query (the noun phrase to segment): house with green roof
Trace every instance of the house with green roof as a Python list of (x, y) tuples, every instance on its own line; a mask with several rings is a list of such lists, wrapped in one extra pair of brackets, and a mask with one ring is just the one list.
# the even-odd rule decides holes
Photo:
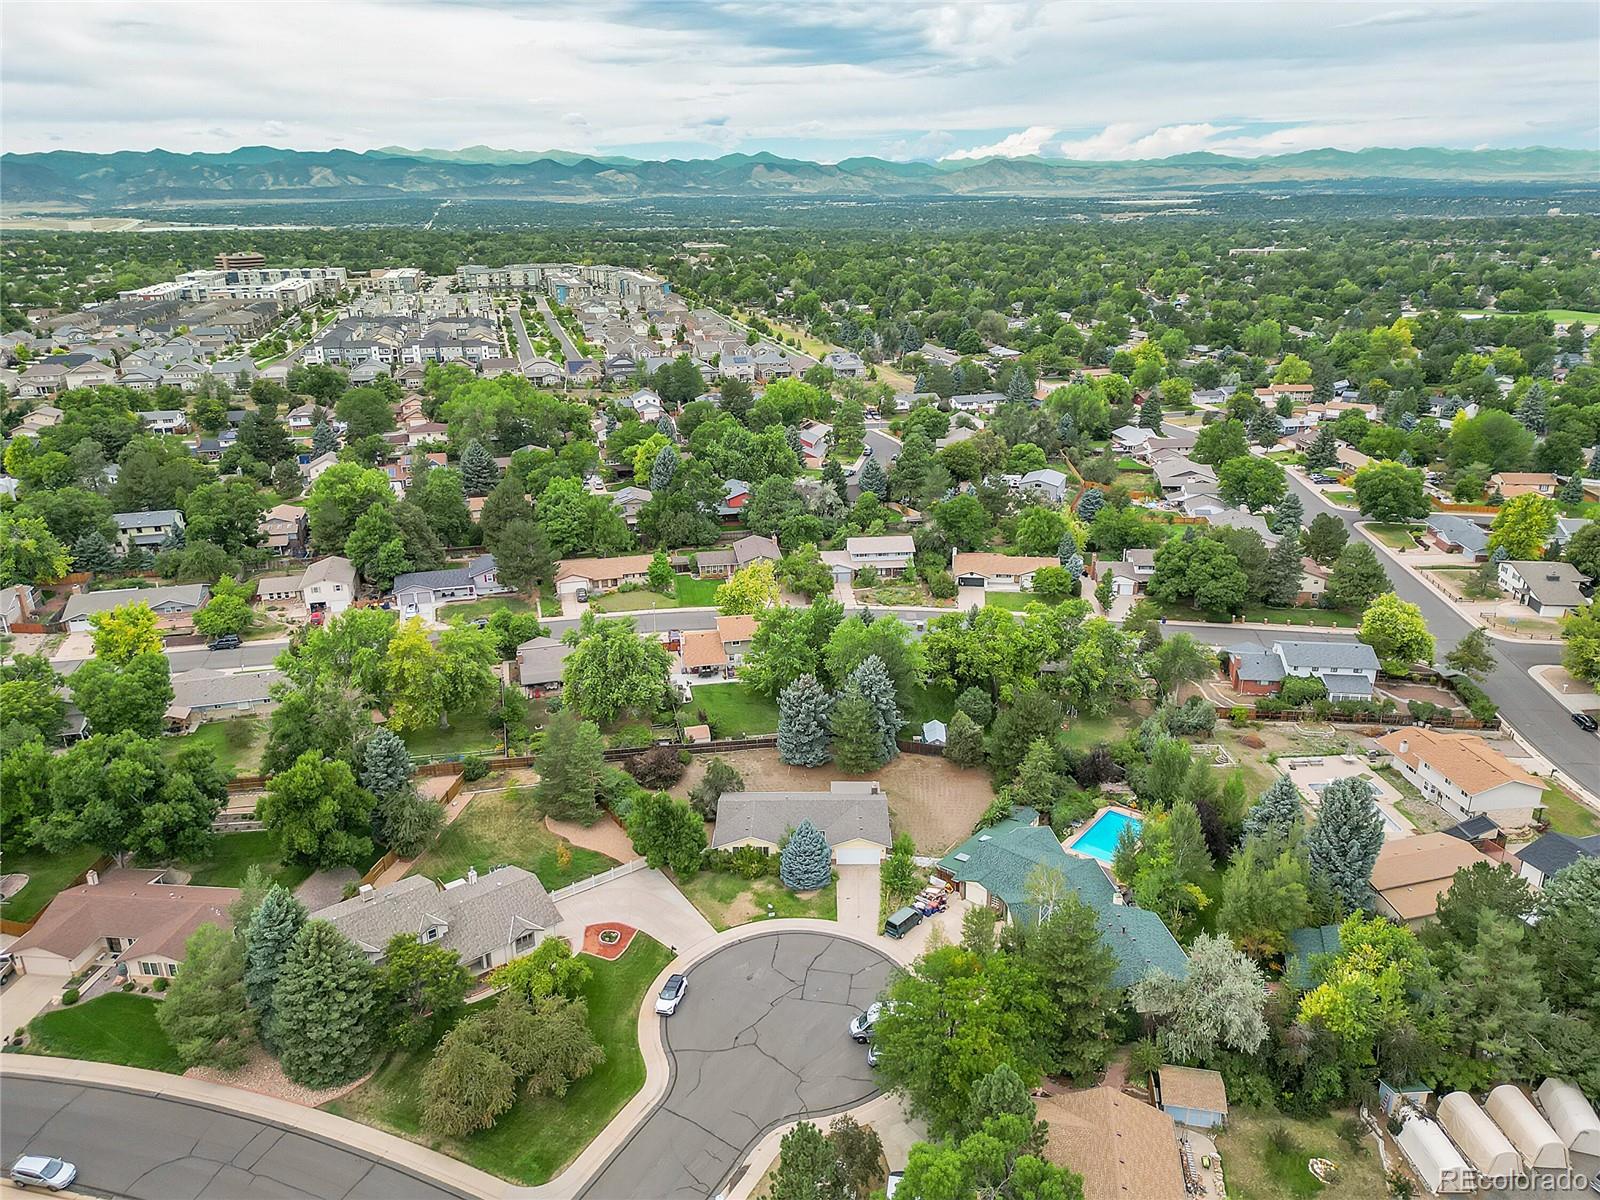
[(1102, 936), (1118, 962), (1112, 981), (1119, 988), (1129, 987), (1157, 970), (1182, 979), (1187, 969), (1187, 956), (1157, 914), (1123, 903), (1117, 890), (1101, 866), (1092, 859), (1068, 854), (1052, 830), (1039, 823), (1039, 814), (1030, 808), (1017, 808), (1012, 816), (988, 828), (979, 830), (943, 858), (936, 867), (939, 874), (954, 883), (964, 899), (996, 909), (1004, 920), (1033, 920), (1037, 909), (1027, 896), (1027, 879), (1038, 867), (1058, 874), (1085, 904), (1095, 910)]
[(1308, 988), (1311, 983), (1311, 963), (1313, 956), (1323, 954), (1338, 954), (1341, 949), (1340, 925), (1296, 928), (1287, 935), (1291, 946), (1285, 956), (1284, 979), (1298, 989)]

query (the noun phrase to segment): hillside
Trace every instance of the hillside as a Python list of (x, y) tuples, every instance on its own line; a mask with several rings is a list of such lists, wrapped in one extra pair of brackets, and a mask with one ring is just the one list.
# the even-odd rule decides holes
[(96, 154), (67, 151), (4, 155), (0, 162), (0, 200), (13, 211), (39, 207), (103, 210), (242, 200), (290, 201), (374, 199), (392, 197), (558, 200), (617, 200), (699, 196), (745, 198), (769, 196), (862, 198), (979, 197), (1069, 197), (1239, 190), (1374, 190), (1483, 184), (1590, 184), (1600, 177), (1600, 152), (1543, 148), (1492, 150), (1399, 149), (1319, 150), (1249, 160), (1201, 152), (1157, 160), (1100, 162), (1031, 158), (946, 163), (892, 162), (869, 157), (824, 164), (764, 154), (732, 154), (713, 159), (651, 161), (583, 156), (564, 151), (518, 152), (478, 146), (463, 150), (300, 151), (255, 145), (226, 153), (177, 154), (160, 150)]

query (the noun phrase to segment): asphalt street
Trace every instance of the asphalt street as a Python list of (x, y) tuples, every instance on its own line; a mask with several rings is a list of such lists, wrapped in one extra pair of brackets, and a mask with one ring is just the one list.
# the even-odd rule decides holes
[(874, 948), (825, 934), (789, 932), (755, 937), (723, 948), (688, 970), (689, 989), (677, 1013), (665, 1021), (664, 1039), (673, 1071), (667, 1094), (580, 1195), (580, 1200), (697, 1200), (718, 1194), (728, 1175), (767, 1130), (802, 1116), (819, 1117), (863, 1103), (879, 1090), (863, 1049), (848, 1036), (848, 1022), (878, 995), (891, 977), (893, 965)]
[[(277, 657), (288, 645), (287, 639), (276, 639), (268, 641), (247, 642), (240, 649), (211, 651), (204, 646), (168, 650), (167, 654), (172, 674), (201, 669), (224, 671), (271, 667)], [(63, 675), (70, 675), (88, 658), (73, 660), (52, 660), (52, 666)]]
[(570, 335), (555, 314), (548, 301), (544, 296), (536, 296), (535, 302), (548, 328), (554, 335), (562, 348), (566, 361), (576, 360), (582, 357)]
[(525, 369), (537, 356), (532, 345), (521, 311), (520, 303), (513, 303), (509, 309), (518, 349), (517, 359), (519, 368)]
[(0, 1099), (0, 1153), (7, 1164), (26, 1153), (65, 1158), (79, 1167), (78, 1189), (134, 1200), (460, 1200), (462, 1194), (397, 1169), (375, 1156), (332, 1144), (261, 1121), (170, 1098), (28, 1078), (7, 1077)]
[[(1528, 674), (1529, 667), (1561, 662), (1560, 644), (1505, 641), (1490, 635), (1497, 667), (1482, 686), (1506, 718), (1528, 742), (1561, 771), (1590, 789), (1600, 788), (1600, 737), (1583, 731), (1571, 722), (1569, 711)], [(1437, 656), (1439, 660), (1474, 627), (1445, 600), (1411, 574), (1384, 545), (1369, 537), (1367, 541), (1384, 562), (1396, 594), (1420, 608), (1437, 643)], [(1351, 529), (1352, 536), (1362, 537), (1356, 526), (1361, 516), (1334, 507), (1291, 471), (1287, 473), (1289, 484), (1302, 499), (1307, 523), (1319, 513), (1330, 513)]]

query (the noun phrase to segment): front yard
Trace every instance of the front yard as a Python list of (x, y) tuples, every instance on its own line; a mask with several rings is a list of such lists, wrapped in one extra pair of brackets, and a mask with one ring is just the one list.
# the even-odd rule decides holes
[(731, 872), (701, 870), (689, 879), (673, 878), (679, 889), (718, 931), (768, 917), (769, 907), (774, 918), (809, 918), (835, 920), (837, 915), (837, 876), (826, 888), (802, 897), (792, 892), (775, 877), (747, 880)]
[(577, 1156), (642, 1086), (646, 1073), (637, 1041), (637, 1015), (647, 990), (672, 957), (671, 951), (641, 932), (616, 962), (586, 959), (594, 974), (585, 991), (592, 1029), (605, 1054), (604, 1063), (558, 1098), (523, 1096), (492, 1128), (461, 1139), (436, 1139), (420, 1132), (422, 1077), (432, 1052), (432, 1046), (416, 1052), (394, 1052), (363, 1087), (325, 1106), (327, 1111), (405, 1136), (500, 1177), (533, 1186), (548, 1181)]
[(1398, 550), (1411, 550), (1417, 547), (1416, 535), (1421, 527), (1392, 523), (1370, 523), (1364, 528), (1385, 545)]
[(711, 607), (715, 605), (715, 593), (722, 581), (715, 579), (696, 579), (686, 574), (677, 574), (675, 578), (674, 594), (668, 595), (647, 589), (609, 592), (592, 598), (589, 607), (598, 612), (623, 612), (664, 608)]
[(550, 892), (615, 866), (615, 860), (597, 852), (572, 845), (548, 830), (529, 790), (519, 788), (501, 792), (485, 793), (472, 800), (459, 818), (443, 830), (436, 843), (417, 860), (408, 875), (426, 875), (442, 882), (464, 877), (470, 866), (482, 872), (498, 865), (517, 865), (535, 874)]
[(1541, 801), (1552, 831), (1575, 837), (1583, 837), (1600, 832), (1600, 815), (1587, 805), (1569, 794), (1556, 783), (1547, 782)]
[(0, 916), (16, 921), (28, 921), (38, 915), (56, 895), (92, 866), (102, 855), (97, 848), (84, 846), (53, 854), (40, 850), (21, 852), (7, 852), (0, 856), (0, 869), (9, 874), (23, 874), (28, 876), (28, 883), (14, 896), (0, 904)]
[(515, 596), (487, 597), (472, 602), (448, 604), (439, 609), (438, 616), (441, 621), (453, 625), (491, 617), (495, 612), (503, 610), (516, 614), (531, 613), (537, 611), (535, 604), (526, 599)]
[(39, 1055), (103, 1062), (177, 1074), (184, 1070), (179, 1057), (156, 1019), (156, 1000), (131, 994), (114, 992), (81, 1004), (47, 1011), (34, 1018), (29, 1025), (26, 1052)]
[[(1236, 1200), (1304, 1200), (1319, 1196), (1329, 1200), (1368, 1200), (1388, 1194), (1373, 1138), (1366, 1136), (1355, 1150), (1340, 1136), (1340, 1122), (1349, 1115), (1308, 1120), (1236, 1108), (1230, 1113), (1227, 1131), (1216, 1138), (1229, 1196)], [(1311, 1174), (1306, 1164), (1311, 1157), (1324, 1157), (1336, 1163), (1340, 1171), (1338, 1181), (1325, 1185)]]

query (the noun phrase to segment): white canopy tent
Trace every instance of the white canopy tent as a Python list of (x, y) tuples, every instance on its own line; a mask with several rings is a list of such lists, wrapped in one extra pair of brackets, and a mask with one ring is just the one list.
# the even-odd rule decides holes
[(1526, 1094), (1513, 1084), (1502, 1084), (1490, 1092), (1485, 1103), (1487, 1112), (1515, 1146), (1529, 1168), (1565, 1169), (1570, 1164), (1567, 1148), (1551, 1126), (1538, 1112)]
[(1600, 1118), (1581, 1091), (1571, 1083), (1550, 1076), (1536, 1090), (1537, 1098), (1550, 1124), (1570, 1151), (1600, 1157)]
[(1521, 1160), (1514, 1146), (1469, 1094), (1458, 1091), (1449, 1094), (1440, 1102), (1437, 1112), (1438, 1122), (1468, 1160), (1481, 1174), (1509, 1178), (1521, 1169)]
[(1429, 1190), (1435, 1194), (1472, 1192), (1476, 1186), (1475, 1173), (1436, 1122), (1414, 1113), (1405, 1122), (1396, 1140), (1409, 1161)]

